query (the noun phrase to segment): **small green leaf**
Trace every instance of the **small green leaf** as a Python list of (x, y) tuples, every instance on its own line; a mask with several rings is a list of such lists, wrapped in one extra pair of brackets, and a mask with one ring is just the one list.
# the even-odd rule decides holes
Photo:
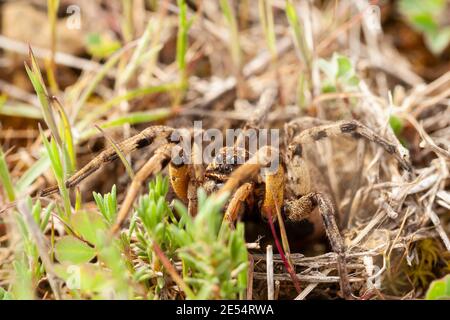
[(347, 80), (347, 84), (351, 86), (357, 86), (359, 84), (359, 80), (357, 76), (353, 76), (351, 77)]
[(109, 224), (111, 224), (115, 221), (117, 212), (117, 206), (116, 187), (117, 186), (113, 185), (111, 192), (106, 194), (103, 196), (99, 193), (93, 192), (93, 196), (97, 205), (98, 209), (99, 207), (100, 212)]
[(447, 275), (447, 276), (441, 279), (433, 281), (430, 286), (426, 294), (426, 299), (429, 300), (439, 300), (443, 299), (447, 300), (450, 299), (450, 275)]
[(393, 115), (389, 118), (389, 121), (390, 125), (394, 132), (396, 136), (399, 136), (401, 133), (403, 129), (404, 125), (401, 119)]
[(51, 108), (48, 99), (49, 95), (47, 90), (40, 70), (38, 64), (32, 51), (30, 46), (29, 53), (29, 57), (31, 64), (31, 68), (25, 61), (25, 69), (40, 102), (42, 109), (43, 116), (46, 123), (50, 129), (54, 137), (57, 141), (60, 146), (61, 144), (61, 140), (56, 122)]
[(120, 42), (109, 37), (98, 33), (90, 33), (87, 37), (86, 41), (86, 45), (88, 53), (95, 57), (100, 58), (108, 58), (121, 47)]
[(12, 295), (7, 291), (1, 287), (0, 288), (0, 300), (12, 300)]
[(322, 88), (322, 92), (325, 93), (332, 93), (337, 92), (337, 88), (333, 85), (329, 84), (325, 84)]
[(104, 220), (102, 216), (94, 212), (88, 211), (82, 211), (78, 212), (72, 216), (72, 225), (76, 232), (80, 234), (84, 239), (93, 244), (96, 245), (98, 244), (98, 234), (107, 230), (107, 225)]
[(442, 25), (441, 21), (445, 21), (446, 8), (447, 4), (447, 0), (430, 0), (426, 1), (418, 0), (400, 0), (398, 3), (400, 13), (404, 16), (406, 21), (415, 29), (423, 34), (426, 45), (434, 54), (439, 55), (450, 43), (449, 25)]
[(418, 30), (425, 33), (433, 33), (437, 31), (438, 30), (438, 26), (436, 22), (433, 18), (432, 16), (425, 14), (421, 14), (411, 17), (412, 24), (413, 23)]
[(14, 280), (12, 288), (12, 292), (16, 300), (30, 300), (34, 299), (34, 287), (32, 271), (29, 266), (28, 260), (25, 256), (25, 252), (22, 253), (12, 264), (14, 268)]
[(352, 64), (350, 60), (347, 57), (343, 56), (338, 56), (337, 59), (338, 69), (337, 76), (340, 77), (344, 77), (348, 75), (348, 74), (352, 72)]
[(55, 246), (55, 250), (56, 258), (61, 262), (70, 262), (75, 264), (79, 264), (83, 263), (88, 262), (93, 259), (96, 255), (96, 251), (91, 247), (84, 242), (73, 236), (65, 236), (58, 241)]
[(111, 286), (111, 271), (104, 269), (99, 265), (95, 265), (91, 263), (86, 263), (75, 265), (66, 262), (59, 264), (55, 264), (54, 269), (56, 274), (65, 281), (67, 286), (71, 289), (78, 289), (83, 292), (90, 293), (100, 292)]
[(447, 46), (449, 45), (450, 41), (450, 26), (447, 27), (438, 31), (434, 33), (429, 33), (427, 37), (426, 36), (425, 41), (427, 45), (434, 54), (439, 54), (444, 51)]

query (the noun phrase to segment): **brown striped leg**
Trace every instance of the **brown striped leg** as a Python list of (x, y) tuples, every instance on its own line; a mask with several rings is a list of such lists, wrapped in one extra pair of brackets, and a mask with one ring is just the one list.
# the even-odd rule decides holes
[(398, 147), (381, 136), (366, 126), (355, 120), (344, 120), (333, 123), (310, 128), (303, 131), (292, 139), (288, 148), (292, 158), (296, 156), (301, 158), (302, 154), (302, 144), (312, 143), (328, 137), (344, 135), (348, 135), (355, 138), (362, 137), (379, 145), (387, 152), (395, 157), (403, 169), (410, 171), (411, 167), (406, 155), (402, 154)]
[(348, 277), (348, 273), (346, 263), (346, 255), (344, 242), (339, 230), (336, 222), (334, 206), (328, 197), (320, 193), (310, 193), (298, 199), (286, 201), (285, 206), (286, 214), (290, 220), (299, 221), (308, 217), (316, 207), (318, 207), (327, 236), (333, 250), (337, 255), (337, 268), (340, 278), (340, 288), (345, 299), (352, 299), (351, 287)]
[[(152, 126), (142, 131), (136, 135), (119, 143), (118, 144), (118, 148), (126, 155), (134, 151), (148, 146), (152, 144), (157, 140), (161, 140), (169, 142), (170, 136), (174, 130), (173, 128), (162, 126)], [(117, 159), (118, 155), (113, 147), (109, 147), (103, 151), (86, 165), (67, 180), (65, 184), (67, 188), (71, 188), (75, 186), (102, 166)], [(58, 186), (53, 186), (42, 191), (39, 196), (44, 197), (52, 194), (58, 192)]]
[(142, 185), (147, 179), (151, 175), (153, 175), (163, 170), (166, 166), (170, 159), (171, 154), (172, 144), (166, 144), (156, 150), (154, 154), (144, 165), (136, 174), (128, 190), (125, 198), (122, 204), (115, 223), (111, 229), (111, 233), (114, 234), (120, 230), (120, 228), (125, 221), (136, 197), (137, 196)]

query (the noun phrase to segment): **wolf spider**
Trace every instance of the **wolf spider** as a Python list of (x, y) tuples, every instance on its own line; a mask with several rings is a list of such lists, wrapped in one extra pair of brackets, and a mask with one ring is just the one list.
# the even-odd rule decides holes
[[(366, 126), (355, 120), (332, 122), (324, 122), (318, 119), (310, 120), (314, 126), (297, 133), (295, 129), (296, 124), (304, 118), (300, 118), (286, 125), (285, 132), (286, 140), (280, 163), (274, 172), (260, 173), (260, 169), (265, 167), (281, 152), (269, 146), (262, 147), (254, 155), (249, 155), (247, 150), (236, 146), (222, 148), (211, 163), (205, 168), (201, 165), (177, 164), (173, 161), (171, 155), (176, 143), (170, 138), (177, 129), (165, 126), (155, 126), (149, 127), (134, 136), (119, 143), (117, 147), (125, 154), (160, 142), (153, 155), (137, 174), (121, 207), (118, 218), (113, 230), (117, 231), (125, 220), (141, 185), (147, 177), (169, 166), (170, 183), (174, 192), (179, 199), (188, 204), (189, 212), (194, 215), (196, 211), (197, 201), (197, 189), (202, 186), (210, 193), (221, 193), (228, 192), (232, 194), (225, 211), (224, 220), (234, 222), (250, 199), (260, 197), (259, 201), (253, 202), (259, 209), (264, 218), (276, 219), (278, 213), (283, 212), (286, 218), (293, 221), (298, 221), (315, 216), (321, 218), (327, 236), (333, 250), (337, 255), (337, 268), (340, 278), (340, 285), (343, 296), (347, 299), (353, 298), (347, 272), (345, 246), (336, 221), (334, 205), (329, 194), (320, 192), (314, 182), (314, 175), (310, 174), (312, 164), (308, 164), (304, 156), (303, 146), (329, 137), (345, 135), (355, 138), (363, 138), (378, 144), (388, 153), (395, 157), (403, 169), (410, 170), (409, 163), (394, 144), (388, 141)], [(118, 158), (115, 148), (110, 147), (102, 152), (66, 181), (66, 188), (72, 188), (103, 165)], [(43, 190), (40, 196), (47, 196), (58, 191), (57, 186)], [(242, 158), (246, 160), (243, 164), (239, 163)], [(220, 161), (226, 159), (233, 161)]]

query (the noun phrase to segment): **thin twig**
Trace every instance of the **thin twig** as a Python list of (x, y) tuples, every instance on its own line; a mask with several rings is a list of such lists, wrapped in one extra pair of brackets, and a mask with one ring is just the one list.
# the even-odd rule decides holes
[(273, 246), (269, 245), (266, 248), (266, 257), (267, 255), (266, 262), (267, 282), (268, 301), (269, 300), (274, 300), (274, 282), (273, 275), (274, 277), (273, 262), (273, 252), (272, 247)]

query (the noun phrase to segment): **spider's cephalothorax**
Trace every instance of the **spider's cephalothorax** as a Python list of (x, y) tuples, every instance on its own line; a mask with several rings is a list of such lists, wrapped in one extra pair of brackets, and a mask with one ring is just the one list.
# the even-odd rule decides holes
[[(169, 172), (171, 185), (178, 198), (184, 201), (188, 204), (188, 211), (194, 216), (196, 212), (197, 192), (198, 187), (202, 187), (209, 195), (219, 190), (226, 182), (233, 171), (248, 160), (248, 153), (245, 149), (234, 147), (225, 147), (220, 149), (209, 164), (205, 168), (200, 164), (195, 166), (183, 163), (178, 164), (171, 160), (169, 167)], [(189, 157), (193, 158), (195, 153), (195, 149)]]
[(233, 171), (241, 165), (245, 163), (249, 158), (249, 153), (244, 148), (234, 147), (225, 147), (220, 149), (217, 155), (213, 159), (211, 163), (206, 167), (205, 174), (205, 178), (208, 180), (213, 181), (219, 184), (222, 184), (228, 180), (228, 178)]
[[(288, 219), (295, 221), (310, 219), (321, 222), (333, 250), (337, 255), (337, 267), (340, 277), (340, 285), (344, 298), (351, 298), (351, 287), (348, 279), (345, 255), (346, 251), (335, 217), (335, 211), (331, 195), (326, 190), (319, 188), (315, 182), (314, 165), (309, 165), (304, 154), (304, 146), (330, 137), (343, 135), (353, 138), (363, 138), (375, 143), (395, 158), (403, 169), (410, 170), (409, 163), (398, 147), (364, 125), (354, 120), (334, 122), (327, 122), (317, 119), (313, 121), (309, 118), (299, 118), (286, 125), (285, 136), (285, 151), (268, 146), (264, 146), (251, 156), (246, 150), (235, 147), (223, 148), (206, 168), (198, 162), (188, 163), (176, 163), (171, 156), (176, 143), (170, 138), (175, 129), (164, 126), (153, 126), (118, 144), (118, 148), (125, 154), (161, 142), (152, 156), (136, 175), (121, 206), (113, 231), (117, 232), (125, 220), (142, 184), (149, 175), (157, 173), (169, 164), (169, 172), (172, 188), (179, 199), (188, 204), (189, 213), (195, 215), (197, 208), (197, 189), (202, 186), (210, 193), (230, 193), (230, 198), (225, 210), (224, 219), (232, 224), (238, 218), (249, 199), (257, 197), (258, 209), (264, 217), (275, 219), (283, 210)], [(66, 181), (66, 187), (72, 188), (104, 164), (117, 159), (116, 148), (111, 147), (101, 153)], [(280, 158), (280, 164), (273, 170), (260, 170), (269, 167), (275, 156)], [(40, 195), (47, 196), (58, 191), (58, 187), (52, 187), (43, 191)], [(298, 131), (298, 124), (308, 123), (307, 129)], [(200, 154), (193, 145), (193, 156)]]

